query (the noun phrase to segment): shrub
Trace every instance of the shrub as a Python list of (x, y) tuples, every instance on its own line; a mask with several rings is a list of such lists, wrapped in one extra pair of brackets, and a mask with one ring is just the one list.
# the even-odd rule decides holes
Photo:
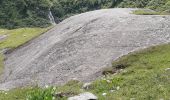
[(41, 89), (37, 87), (38, 88), (35, 88), (27, 94), (27, 100), (52, 100), (56, 98), (52, 95), (56, 92), (55, 89), (56, 88), (51, 87), (49, 88)]

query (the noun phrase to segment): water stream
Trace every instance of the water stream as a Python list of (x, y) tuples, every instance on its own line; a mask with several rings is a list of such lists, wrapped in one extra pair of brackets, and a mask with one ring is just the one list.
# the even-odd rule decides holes
[(52, 25), (56, 25), (56, 23), (52, 14), (51, 10), (49, 8), (49, 12), (48, 16), (50, 20), (50, 22)]

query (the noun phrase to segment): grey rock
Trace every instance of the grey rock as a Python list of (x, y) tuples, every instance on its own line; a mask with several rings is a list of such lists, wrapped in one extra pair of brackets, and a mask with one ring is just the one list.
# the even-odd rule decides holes
[(5, 66), (4, 71), (1, 77), (0, 90), (10, 89), (22, 86), (38, 84), (38, 85), (43, 87), (46, 85), (59, 85), (64, 84), (70, 80), (74, 78), (78, 79), (79, 81), (88, 82), (94, 80), (101, 75), (101, 70), (109, 65), (114, 60), (133, 51), (148, 47), (155, 45), (166, 43), (170, 42), (170, 16), (156, 15), (135, 15), (131, 14), (134, 9), (118, 8), (113, 9), (106, 9), (88, 12), (73, 16), (56, 25), (55, 27), (42, 35), (10, 53), (7, 53), (5, 62)]
[(5, 35), (0, 35), (0, 41), (1, 41), (7, 38), (8, 35), (4, 34)]
[(91, 83), (84, 83), (83, 85), (83, 89), (87, 89), (86, 90), (90, 88), (91, 87)]
[(167, 68), (164, 70), (169, 71), (170, 71), (170, 68)]
[(98, 98), (93, 94), (89, 92), (84, 92), (86, 93), (82, 93), (76, 96), (68, 98), (68, 100), (97, 100)]

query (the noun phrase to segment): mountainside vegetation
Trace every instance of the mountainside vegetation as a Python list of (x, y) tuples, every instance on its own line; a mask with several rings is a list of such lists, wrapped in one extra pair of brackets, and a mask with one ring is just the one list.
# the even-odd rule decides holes
[[(146, 8), (156, 11), (156, 13), (153, 12), (147, 14), (150, 14), (152, 15), (157, 14), (170, 14), (170, 0), (125, 0), (119, 4), (119, 7), (123, 7), (124, 9), (124, 7), (129, 8)], [(144, 15), (146, 15), (147, 13), (148, 12), (144, 12)], [(142, 13), (141, 11), (140, 13)]]
[(170, 12), (170, 0), (1, 0), (0, 3), (0, 27), (3, 28), (10, 28), (8, 29), (23, 27), (46, 27), (50, 25), (50, 22), (48, 16), (49, 12), (51, 11), (53, 15), (55, 20), (57, 23), (70, 16), (74, 14), (76, 14), (88, 11), (105, 8), (124, 7), (122, 8), (128, 7), (147, 8), (149, 8), (157, 11), (166, 12)]
[(114, 7), (116, 1), (110, 0), (1, 0), (0, 3), (0, 27), (5, 28), (10, 28), (27, 27), (46, 27), (50, 25), (48, 15), (50, 10), (51, 10), (56, 22), (59, 22), (64, 19), (73, 14), (79, 13), (91, 10), (99, 9), (106, 6), (107, 7)]

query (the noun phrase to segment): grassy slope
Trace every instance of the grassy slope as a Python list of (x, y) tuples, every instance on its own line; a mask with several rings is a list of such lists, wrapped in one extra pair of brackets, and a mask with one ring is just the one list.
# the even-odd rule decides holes
[(7, 39), (4, 40), (0, 42), (0, 49), (7, 48), (15, 48), (21, 45), (35, 37), (48, 30), (50, 28), (18, 28), (20, 29), (16, 29), (10, 30), (0, 29), (0, 34), (6, 34), (8, 36)]
[[(128, 67), (126, 68), (120, 73), (114, 76), (111, 76), (107, 79), (111, 81), (111, 83), (108, 83), (104, 80), (100, 80), (94, 83), (95, 88), (90, 91), (92, 91), (98, 95), (102, 100), (110, 100), (114, 99), (119, 100), (126, 100), (131, 98), (135, 98), (138, 100), (158, 100), (162, 99), (166, 100), (170, 99), (170, 94), (169, 96), (170, 90), (170, 70), (165, 70), (170, 67), (170, 44), (166, 45), (165, 45), (154, 47), (128, 55), (121, 58), (117, 61), (113, 63), (113, 65), (118, 64), (128, 65)], [(114, 87), (120, 87), (120, 90), (116, 91), (112, 93), (108, 92)], [(104, 92), (108, 93), (109, 94), (105, 97), (100, 95)]]
[[(5, 48), (15, 49), (17, 47), (27, 42), (33, 38), (37, 37), (38, 36), (42, 33), (48, 30), (49, 29), (51, 28), (49, 27), (47, 28), (22, 28), (11, 30), (4, 29), (0, 29), (0, 35), (7, 35), (7, 38), (0, 41), (0, 50), (4, 49)], [(4, 55), (0, 54), (0, 73), (2, 72), (3, 68), (3, 56)]]
[[(165, 70), (170, 67), (170, 44), (165, 44), (167, 45), (163, 45), (149, 48), (144, 50), (138, 51), (122, 57), (116, 61), (113, 62), (113, 69), (115, 65), (120, 64), (127, 65), (125, 69), (124, 69), (119, 73), (115, 75), (109, 75), (105, 78), (104, 78), (94, 81), (88, 90), (83, 90), (81, 89), (81, 85), (76, 85), (79, 83), (74, 82), (61, 87), (57, 87), (56, 90), (58, 92), (69, 92), (75, 94), (86, 91), (94, 92), (92, 93), (96, 94), (99, 98), (99, 100), (129, 100), (133, 98), (136, 98), (136, 100), (161, 100), (159, 99), (169, 100), (170, 98), (170, 70)], [(9, 91), (5, 96), (5, 93), (0, 93), (0, 100), (16, 100), (13, 98), (22, 98), (20, 100), (24, 99), (28, 93), (31, 97), (35, 98), (39, 96), (44, 97), (50, 98), (50, 95), (45, 95), (41, 92), (44, 91), (48, 94), (47, 91), (50, 91), (41, 89), (37, 91), (36, 89), (16, 89)], [(32, 100), (51, 100), (49, 99), (29, 99)], [(104, 93), (108, 93), (107, 94), (106, 96), (101, 95)], [(114, 89), (114, 92), (109, 91)], [(117, 88), (120, 87), (120, 89)], [(58, 99), (61, 100), (63, 99)]]

